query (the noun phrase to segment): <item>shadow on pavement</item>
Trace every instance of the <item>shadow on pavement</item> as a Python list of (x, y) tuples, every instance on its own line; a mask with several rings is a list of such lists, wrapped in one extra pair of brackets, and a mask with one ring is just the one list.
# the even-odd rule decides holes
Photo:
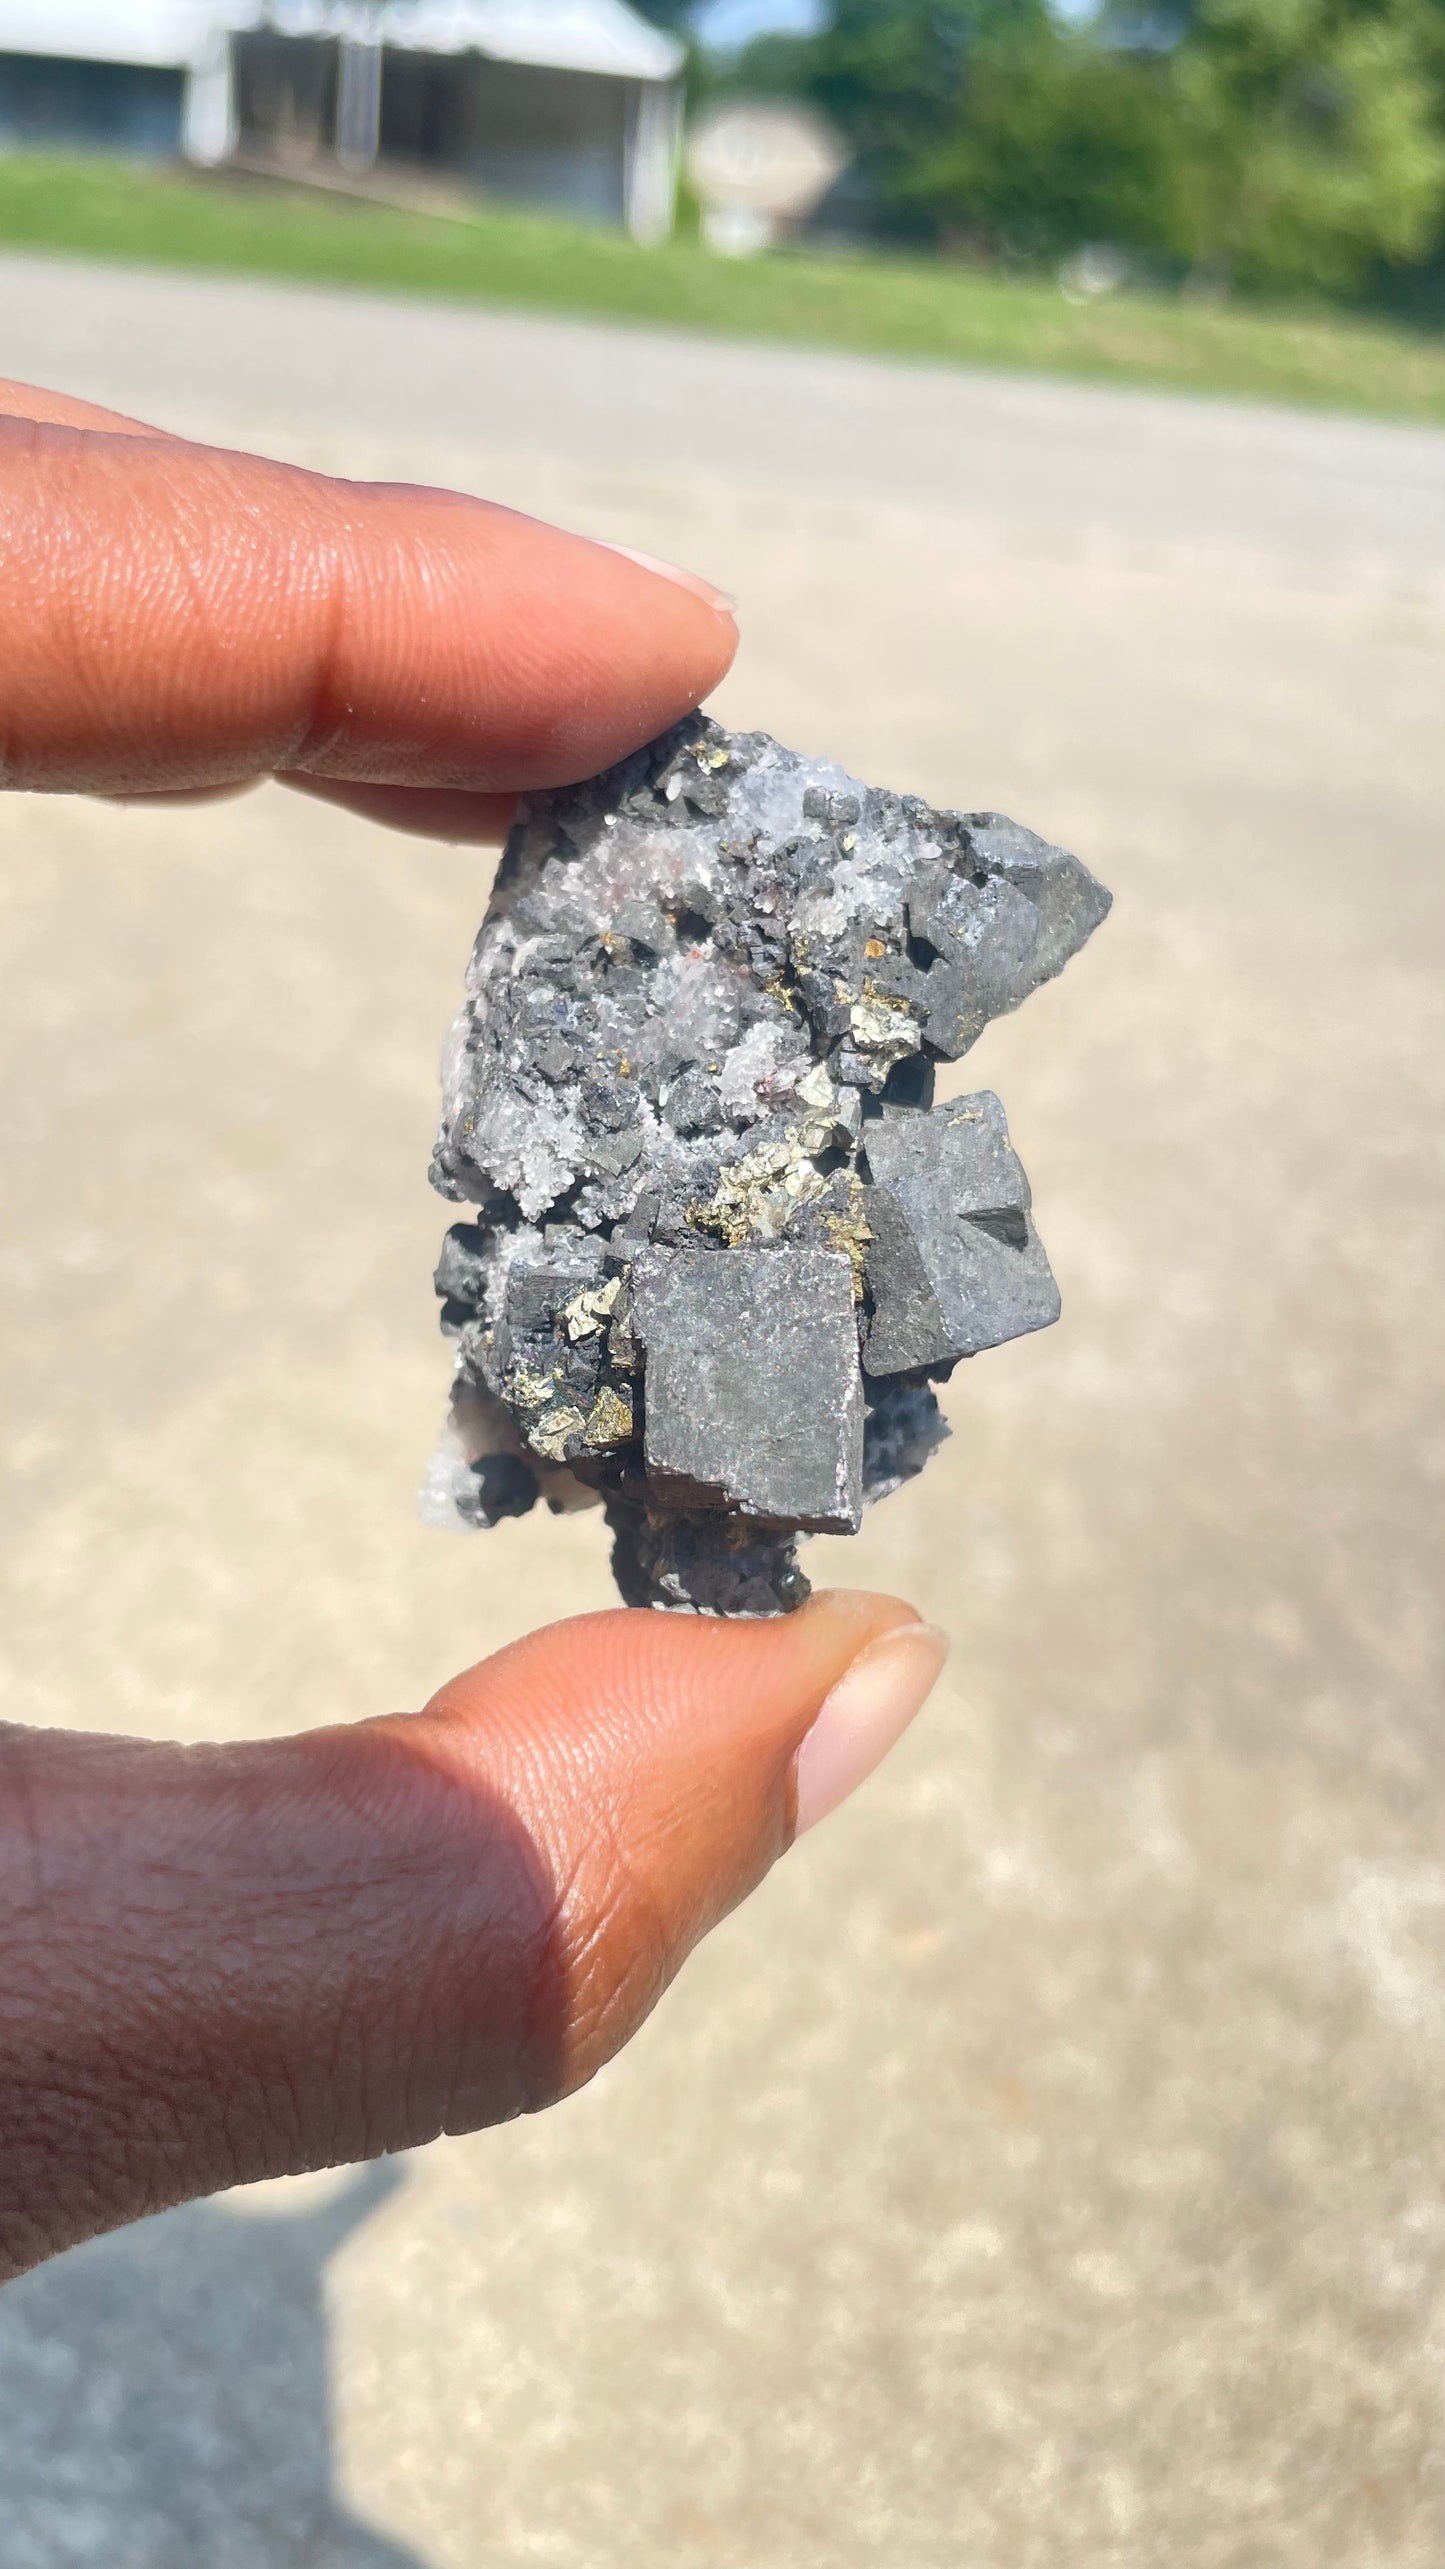
[(338, 2504), (333, 2486), (325, 2270), (332, 2253), (404, 2183), (399, 2168), (385, 2163), (358, 2172), (332, 2200), (303, 2214), (261, 2218), (206, 2204), (181, 2209), (71, 2252), (0, 2295), (0, 2569), (425, 2569), (418, 2557), (370, 2531)]

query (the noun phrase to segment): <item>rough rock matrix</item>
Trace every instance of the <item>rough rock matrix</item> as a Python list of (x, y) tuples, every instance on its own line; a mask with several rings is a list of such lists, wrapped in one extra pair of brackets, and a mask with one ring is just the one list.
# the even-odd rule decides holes
[(841, 770), (695, 715), (600, 778), (525, 800), (508, 844), (447, 1051), (433, 1184), (475, 1214), (448, 1232), (435, 1280), (457, 1359), (449, 1432), (428, 1483), (427, 1514), (483, 1527), (533, 1507), (606, 1503), (617, 1582), (626, 1601), (742, 1614), (786, 1611), (809, 1593), (795, 1556), (799, 1532), (856, 1532), (864, 1507), (919, 1471), (947, 1431), (931, 1387), (961, 1359), (1055, 1320), (1060, 1304), (998, 1098), (986, 1092), (934, 1104), (934, 1062), (958, 1060), (986, 1025), (1060, 970), (1106, 913), (1110, 896), (1074, 858), (998, 814), (958, 814), (858, 784)]

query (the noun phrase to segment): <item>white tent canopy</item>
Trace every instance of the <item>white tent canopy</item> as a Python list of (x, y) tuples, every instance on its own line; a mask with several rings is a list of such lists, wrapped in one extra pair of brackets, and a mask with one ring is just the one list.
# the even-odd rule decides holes
[(673, 79), (683, 66), (684, 48), (673, 38), (644, 20), (622, 0), (378, 0), (273, 0), (252, 10), (243, 23), (294, 36), (341, 37), (394, 49), (436, 55), (478, 54), (494, 60), (658, 82)]
[(0, 0), (0, 52), (131, 65), (164, 70), (187, 70), (204, 61), (214, 49), (216, 37), (232, 25), (247, 23), (253, 13), (248, 7), (226, 7), (223, 0)]
[(0, 52), (190, 70), (213, 60), (217, 39), (228, 32), (269, 27), (282, 35), (342, 38), (433, 55), (477, 54), (494, 60), (658, 82), (675, 79), (683, 60), (683, 47), (620, 0), (379, 0), (271, 0), (73, 0), (0, 0)]

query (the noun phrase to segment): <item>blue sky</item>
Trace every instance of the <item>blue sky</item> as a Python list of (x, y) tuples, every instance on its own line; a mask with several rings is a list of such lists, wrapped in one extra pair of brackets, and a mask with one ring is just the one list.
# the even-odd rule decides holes
[(704, 44), (720, 50), (735, 50), (759, 33), (779, 31), (804, 34), (814, 32), (828, 14), (820, 0), (706, 0), (694, 11), (692, 22)]
[[(736, 50), (757, 34), (776, 31), (812, 33), (827, 17), (826, 0), (703, 0), (693, 13), (693, 25), (704, 44), (719, 50)], [(1061, 15), (1078, 18), (1092, 14), (1093, 0), (1054, 0)]]

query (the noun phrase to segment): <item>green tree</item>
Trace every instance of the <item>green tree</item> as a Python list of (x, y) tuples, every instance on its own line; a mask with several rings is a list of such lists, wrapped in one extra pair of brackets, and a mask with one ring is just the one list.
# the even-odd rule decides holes
[(1027, 34), (988, 35), (973, 49), (961, 97), (943, 139), (920, 150), (903, 183), (905, 194), (950, 233), (973, 236), (982, 247), (1028, 257), (1050, 256), (1087, 241), (1155, 251), (1170, 237), (1174, 162), (1172, 102), (1158, 63), (1121, 51), (1090, 36), (1051, 25)]
[(806, 95), (833, 118), (855, 149), (859, 175), (892, 226), (996, 254), (1047, 255), (1091, 239), (1153, 248), (1169, 233), (1169, 101), (1157, 59), (1063, 25), (1044, 0), (838, 0), (830, 25), (816, 39), (763, 38), (744, 54), (733, 75), (738, 86)]
[(1195, 0), (1168, 61), (1180, 132), (1171, 221), (1175, 246), (1198, 270), (1255, 287), (1313, 286), (1331, 293), (1356, 289), (1378, 260), (1407, 262), (1426, 254), (1437, 235), (1445, 200), (1445, 41), (1439, 0)]
[(884, 213), (917, 230), (951, 219), (951, 208), (937, 205), (919, 173), (930, 157), (946, 148), (962, 117), (973, 58), (983, 43), (1009, 52), (1047, 43), (1052, 25), (1044, 0), (836, 0), (831, 22), (813, 40), (763, 39), (743, 56), (736, 75), (741, 86), (794, 90), (811, 98), (836, 123), (856, 153), (858, 169)]
[(1042, 0), (837, 0), (833, 22), (814, 40), (768, 39), (742, 57), (736, 82), (808, 95), (832, 116), (854, 147), (859, 173), (887, 220), (925, 236), (970, 238), (980, 250), (1046, 257), (1083, 241), (1107, 241), (1157, 256), (1225, 285), (1354, 294), (1382, 269), (1427, 260), (1445, 235), (1445, 0), (1104, 0), (1104, 15), (1086, 29), (1065, 25)]

